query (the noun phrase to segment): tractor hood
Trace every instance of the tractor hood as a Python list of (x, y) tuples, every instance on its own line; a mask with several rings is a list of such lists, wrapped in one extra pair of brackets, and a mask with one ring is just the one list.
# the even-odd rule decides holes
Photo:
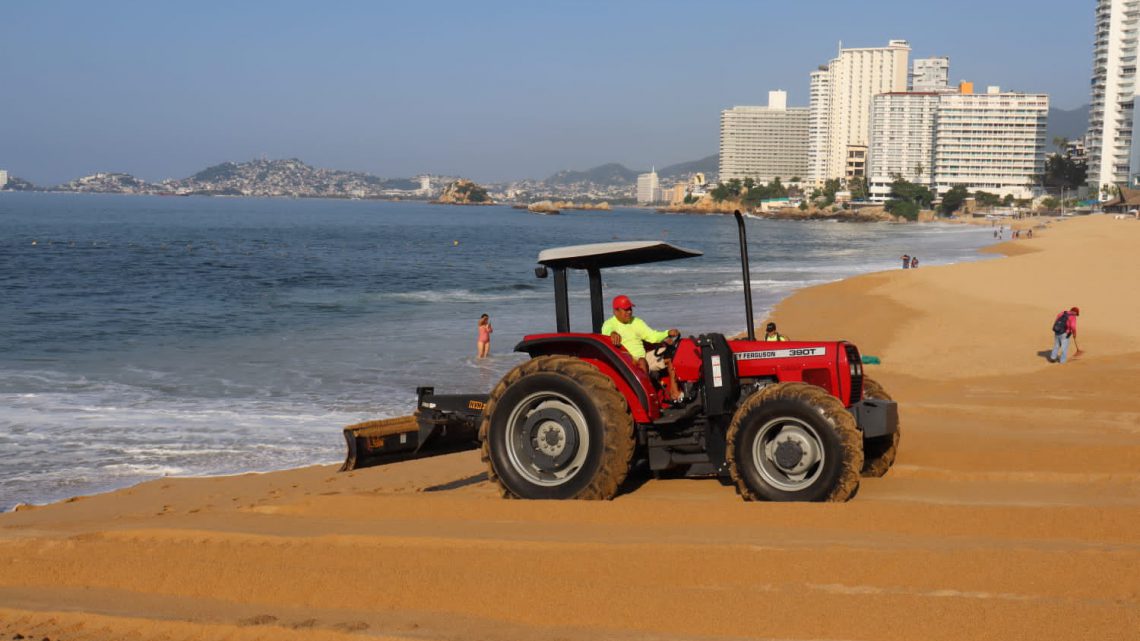
[(684, 248), (660, 241), (629, 241), (588, 244), (547, 249), (540, 252), (537, 263), (552, 268), (589, 269), (597, 269), (649, 263), (701, 256), (702, 252)]

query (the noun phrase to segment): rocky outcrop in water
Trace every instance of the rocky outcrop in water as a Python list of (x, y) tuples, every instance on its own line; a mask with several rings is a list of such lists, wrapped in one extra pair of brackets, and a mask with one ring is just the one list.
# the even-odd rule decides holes
[(466, 205), (475, 204), (481, 205), (494, 204), (486, 189), (469, 180), (459, 179), (447, 185), (438, 199), (432, 202), (440, 204), (462, 204)]

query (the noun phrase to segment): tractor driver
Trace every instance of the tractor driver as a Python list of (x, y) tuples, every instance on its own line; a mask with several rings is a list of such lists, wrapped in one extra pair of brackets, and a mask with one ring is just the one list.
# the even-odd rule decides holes
[[(679, 330), (675, 328), (664, 331), (656, 331), (651, 328), (641, 319), (634, 316), (633, 311), (634, 305), (626, 295), (619, 295), (612, 300), (613, 316), (604, 323), (600, 333), (610, 336), (613, 345), (625, 348), (637, 364), (646, 374), (650, 373), (644, 343), (675, 342), (680, 336)], [(672, 360), (665, 358), (663, 364), (668, 369), (670, 399), (677, 403), (684, 400), (678, 386)]]

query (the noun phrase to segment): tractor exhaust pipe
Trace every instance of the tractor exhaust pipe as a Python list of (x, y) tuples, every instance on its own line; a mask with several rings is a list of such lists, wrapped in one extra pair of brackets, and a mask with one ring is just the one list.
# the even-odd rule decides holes
[(749, 341), (755, 341), (755, 335), (751, 289), (750, 284), (750, 275), (746, 233), (743, 216), (739, 210), (735, 210), (734, 213), (738, 228), (742, 269), (746, 313), (747, 315), (747, 337)]

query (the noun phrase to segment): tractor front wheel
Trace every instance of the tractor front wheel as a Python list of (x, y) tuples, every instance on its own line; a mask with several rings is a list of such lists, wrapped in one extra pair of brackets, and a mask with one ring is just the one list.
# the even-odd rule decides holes
[(613, 499), (628, 473), (634, 449), (633, 420), (626, 402), (612, 380), (592, 365), (580, 359), (567, 356), (540, 356), (513, 368), (494, 388), (484, 409), (480, 433), (483, 460), (487, 465), (489, 479), (498, 484), (504, 497), (531, 499)]
[(741, 496), (747, 500), (796, 501), (846, 501), (857, 492), (863, 460), (861, 435), (851, 415), (839, 400), (820, 387), (800, 382), (789, 382), (768, 386), (748, 397), (737, 410), (729, 426), (727, 436), (727, 455), (730, 473)]
[[(887, 473), (895, 461), (900, 437), (900, 429), (896, 428), (893, 434), (864, 440), (864, 462), (861, 474), (866, 477), (882, 477)], [(879, 383), (869, 378), (865, 378), (863, 384), (863, 398), (891, 401), (892, 398)]]

